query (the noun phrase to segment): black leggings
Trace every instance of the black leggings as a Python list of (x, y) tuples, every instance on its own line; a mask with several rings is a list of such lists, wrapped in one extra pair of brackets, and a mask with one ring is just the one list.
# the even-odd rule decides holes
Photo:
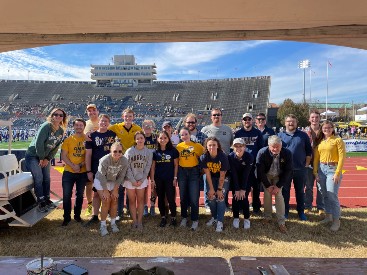
[(173, 184), (173, 179), (167, 180), (155, 178), (156, 190), (158, 198), (158, 207), (160, 212), (161, 218), (169, 214), (164, 212), (166, 212), (165, 203), (165, 198), (167, 198), (171, 215), (171, 217), (176, 217), (176, 194), (175, 190), (176, 188)]
[(232, 205), (233, 217), (235, 218), (239, 218), (240, 209), (241, 211), (242, 209), (245, 220), (246, 219), (249, 219), (250, 215), (249, 210), (249, 203), (248, 196), (249, 194), (246, 190), (246, 194), (244, 199), (240, 200), (236, 200), (234, 197), (234, 192), (231, 194), (233, 194)]

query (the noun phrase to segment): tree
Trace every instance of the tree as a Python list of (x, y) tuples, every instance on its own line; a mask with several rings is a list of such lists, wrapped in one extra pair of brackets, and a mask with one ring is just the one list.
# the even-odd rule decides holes
[(277, 118), (282, 126), (283, 124), (284, 126), (284, 122), (286, 115), (290, 114), (294, 114), (297, 117), (298, 121), (298, 126), (300, 127), (304, 127), (308, 125), (309, 111), (309, 105), (306, 103), (295, 103), (290, 99), (289, 98), (284, 100), (284, 101), (279, 107), (277, 114)]

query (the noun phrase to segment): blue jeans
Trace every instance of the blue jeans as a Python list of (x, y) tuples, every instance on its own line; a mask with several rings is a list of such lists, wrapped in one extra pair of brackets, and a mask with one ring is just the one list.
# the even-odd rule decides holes
[[(304, 199), (305, 203), (305, 208), (308, 209), (312, 209), (313, 205), (313, 190), (315, 179), (312, 168), (306, 168), (307, 172), (306, 171), (307, 175), (305, 187), (305, 195)], [(318, 210), (323, 210), (325, 209), (324, 200), (320, 192), (319, 187), (319, 185), (316, 181), (317, 186), (316, 205)]]
[(80, 218), (82, 208), (84, 191), (86, 184), (88, 180), (87, 173), (75, 173), (64, 171), (62, 177), (63, 199), (64, 216), (64, 220), (71, 220), (71, 201), (73, 188), (75, 182), (76, 189), (76, 193), (75, 191), (76, 196), (74, 208), (74, 218)]
[(325, 205), (325, 210), (327, 214), (332, 214), (333, 219), (340, 219), (340, 203), (338, 197), (338, 192), (340, 187), (342, 176), (341, 174), (339, 183), (336, 185), (333, 180), (334, 173), (335, 175), (336, 166), (333, 166), (324, 164), (320, 164), (320, 168), (318, 174), (319, 177), (320, 191), (324, 199)]
[(209, 207), (209, 202), (207, 194), (208, 190), (207, 189), (206, 176), (204, 173), (203, 178), (203, 186), (204, 190), (203, 188), (204, 194), (204, 203), (205, 207)]
[[(215, 197), (214, 199), (208, 201), (208, 202), (211, 212), (213, 218), (221, 222), (223, 222), (226, 208), (225, 197), (229, 190), (229, 183), (228, 179), (225, 179), (223, 186), (223, 192), (224, 198), (223, 200), (219, 200)], [(219, 178), (216, 178), (212, 177), (212, 181), (215, 192), (217, 192), (219, 182)], [(209, 191), (210, 189), (208, 183), (207, 186), (207, 190)]]
[(50, 199), (50, 162), (46, 167), (42, 168), (39, 165), (39, 159), (40, 158), (27, 155), (26, 154), (25, 159), (26, 169), (31, 172), (34, 182), (34, 190), (37, 198), (37, 202), (42, 202), (46, 200)]
[[(297, 210), (298, 214), (300, 214), (304, 213), (304, 187), (306, 179), (306, 167), (303, 168), (298, 170), (293, 170), (293, 183), (295, 191), (297, 206)], [(291, 182), (287, 182), (289, 183), (284, 184), (282, 191), (283, 197), (284, 197), (285, 207), (285, 214), (287, 215), (289, 212), (290, 191), (291, 187)]]
[(178, 182), (180, 194), (181, 214), (181, 218), (187, 218), (188, 214), (187, 215), (188, 202), (190, 203), (191, 209), (191, 221), (198, 221), (199, 215), (199, 202), (200, 190), (199, 181), (200, 171), (198, 166), (190, 168), (180, 167), (179, 165), (178, 174)]

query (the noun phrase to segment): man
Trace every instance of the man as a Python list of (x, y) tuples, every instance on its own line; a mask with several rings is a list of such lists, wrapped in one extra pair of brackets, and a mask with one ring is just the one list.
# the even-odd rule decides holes
[(192, 140), (201, 144), (204, 145), (204, 142), (207, 137), (207, 135), (197, 129), (197, 120), (196, 115), (192, 113), (188, 113), (183, 120), (184, 124), (184, 126), (190, 130), (191, 138)]
[(62, 147), (61, 155), (64, 162), (65, 166), (62, 178), (63, 198), (64, 218), (62, 226), (67, 226), (71, 220), (71, 205), (72, 191), (75, 182), (76, 190), (76, 198), (74, 208), (74, 220), (78, 222), (82, 221), (80, 216), (82, 208), (84, 191), (87, 180), (85, 161), (85, 136), (83, 132), (85, 127), (86, 123), (83, 119), (75, 119), (73, 122), (73, 126), (75, 133), (64, 140)]
[(264, 144), (264, 146), (268, 146), (268, 140), (269, 136), (275, 135), (275, 133), (273, 129), (269, 128), (266, 124), (266, 117), (264, 113), (258, 113), (256, 117), (255, 124), (257, 129), (260, 130), (261, 133), (263, 138)]
[[(321, 140), (320, 141), (321, 134), (320, 113), (316, 110), (310, 112), (309, 118), (310, 126), (307, 132), (306, 132), (309, 137), (311, 143), (312, 149), (312, 153), (315, 148)], [(315, 179), (313, 172), (313, 160), (311, 160), (310, 165), (306, 170), (307, 175), (305, 187), (305, 199), (304, 197), (305, 205), (305, 214), (311, 213), (312, 209), (313, 199), (313, 190)], [(317, 187), (316, 204), (319, 215), (325, 215), (325, 209), (323, 197), (320, 192)]]
[[(123, 150), (125, 151), (134, 145), (135, 141), (134, 137), (135, 133), (142, 130), (142, 128), (133, 122), (135, 117), (135, 114), (133, 110), (129, 108), (123, 110), (122, 115), (123, 122), (115, 124), (109, 127), (109, 130), (113, 131), (120, 140), (120, 141), (123, 146)], [(123, 217), (124, 200), (125, 194), (125, 187), (122, 185), (119, 186), (118, 210), (118, 214), (117, 218), (118, 220)], [(129, 208), (128, 197), (126, 195), (126, 205), (127, 211)]]
[[(253, 127), (253, 116), (249, 113), (245, 113), (242, 117), (243, 128), (239, 130), (235, 133), (235, 138), (242, 138), (245, 142), (247, 149), (252, 155), (255, 160), (259, 150), (264, 147), (264, 143), (262, 134), (259, 130)], [(255, 169), (255, 165), (254, 165), (249, 176), (249, 182), (252, 183), (248, 185), (248, 189), (245, 196), (248, 196), (252, 186), (253, 191), (252, 196), (252, 205), (254, 214), (261, 214), (261, 208), (260, 210), (261, 205), (260, 196), (260, 184), (256, 176)]]
[[(110, 117), (104, 113), (99, 116), (99, 128), (94, 132), (90, 134), (90, 141), (86, 141), (86, 165), (87, 175), (90, 182), (93, 182), (94, 177), (98, 170), (99, 160), (104, 156), (110, 153), (110, 146), (114, 143), (116, 135), (115, 133), (108, 129), (110, 122)], [(101, 204), (101, 200), (95, 188), (92, 202), (93, 210), (93, 215), (89, 222), (86, 225), (86, 226), (92, 223), (99, 223), (98, 215)]]
[[(230, 148), (234, 139), (232, 129), (226, 125), (222, 125), (222, 116), (223, 114), (221, 109), (217, 108), (213, 108), (211, 111), (211, 116), (212, 124), (203, 127), (201, 131), (203, 133), (208, 137), (216, 137), (219, 141), (221, 145), (223, 151), (228, 155), (230, 152)], [(208, 190), (207, 189), (206, 179), (204, 176), (204, 201), (206, 206), (208, 205), (209, 201), (207, 195)], [(228, 197), (228, 191), (225, 200), (227, 208), (229, 208)], [(205, 211), (210, 211), (207, 207)]]
[[(86, 125), (84, 130), (84, 134), (85, 134), (89, 137), (92, 132), (96, 131), (99, 127), (98, 123), (99, 121), (99, 117), (98, 119), (99, 112), (95, 104), (88, 104), (86, 108), (86, 112), (89, 118), (90, 119), (86, 121)], [(89, 216), (92, 215), (92, 206), (93, 192), (92, 190), (93, 186), (93, 182), (88, 181), (86, 185), (86, 194), (88, 205), (86, 210), (85, 211), (85, 216)]]
[[(300, 220), (304, 221), (308, 219), (307, 218), (304, 213), (304, 187), (306, 180), (306, 169), (310, 164), (312, 152), (311, 144), (307, 134), (297, 129), (298, 120), (294, 114), (290, 114), (285, 117), (285, 131), (278, 134), (284, 144), (282, 145), (291, 151), (293, 159), (293, 183), (296, 195), (297, 209), (298, 215)], [(285, 203), (285, 217), (288, 218), (291, 183), (290, 183), (283, 186), (283, 190), (282, 191)]]
[(285, 205), (282, 190), (283, 186), (291, 183), (293, 168), (292, 153), (287, 149), (282, 147), (282, 141), (278, 136), (274, 135), (269, 137), (268, 142), (268, 146), (259, 150), (256, 161), (257, 173), (259, 181), (261, 182), (264, 188), (264, 214), (266, 221), (271, 220), (272, 214), (272, 196), (275, 195), (275, 203), (276, 213), (279, 229), (282, 233), (286, 233), (287, 229), (285, 223)]

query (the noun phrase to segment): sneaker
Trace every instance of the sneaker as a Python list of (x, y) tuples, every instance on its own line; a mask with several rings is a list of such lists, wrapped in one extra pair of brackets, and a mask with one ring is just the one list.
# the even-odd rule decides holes
[(151, 216), (155, 216), (156, 215), (155, 210), (155, 206), (151, 206), (150, 209), (150, 214)]
[(303, 221), (307, 221), (307, 218), (305, 214), (304, 213), (300, 213), (298, 214), (299, 216), (299, 220)]
[(335, 232), (339, 230), (340, 226), (340, 219), (334, 219), (330, 228), (330, 230)]
[(80, 216), (76, 216), (75, 218), (74, 216), (74, 220), (79, 223), (82, 223), (82, 220)]
[(45, 202), (48, 209), (55, 209), (57, 206), (49, 199), (47, 200), (45, 201), (47, 202)]
[(99, 219), (98, 216), (93, 215), (91, 219), (87, 222), (86, 222), (84, 226), (87, 227), (93, 224), (97, 224), (99, 223)]
[(164, 216), (161, 220), (160, 225), (159, 223), (159, 227), (165, 227), (167, 223), (166, 219)]
[(146, 217), (149, 215), (148, 208), (147, 204), (146, 206), (145, 204), (144, 209), (143, 216)]
[(176, 227), (177, 226), (177, 222), (176, 218), (171, 218), (170, 226)]
[(311, 208), (305, 208), (304, 213), (305, 214), (311, 214), (312, 210)]
[(87, 207), (84, 214), (86, 216), (91, 216), (92, 214), (92, 203), (88, 203)]
[(117, 225), (115, 224), (111, 224), (111, 228), (113, 233), (118, 233), (120, 231)]
[(211, 213), (210, 207), (209, 206), (205, 206), (205, 212), (209, 214), (210, 213)]
[(283, 233), (287, 233), (287, 228), (285, 224), (280, 224), (279, 227), (280, 232)]
[(66, 226), (70, 223), (70, 220), (65, 220), (63, 221), (61, 226), (65, 227)]
[(237, 229), (239, 228), (240, 221), (239, 218), (235, 218), (233, 221), (233, 227)]
[(222, 232), (223, 230), (223, 223), (219, 221), (218, 221), (216, 226), (216, 230), (214, 231), (218, 232)]
[(198, 221), (193, 221), (192, 224), (191, 229), (192, 231), (196, 231), (198, 227)]
[(326, 224), (324, 225), (331, 223), (333, 221), (332, 214), (326, 214), (324, 219), (319, 222), (321, 224)]
[(137, 230), (142, 231), (143, 231), (143, 227), (144, 229), (143, 224), (137, 224), (136, 227)]
[(180, 225), (180, 227), (186, 227), (187, 225), (187, 218), (182, 218)]
[(109, 234), (108, 229), (107, 231), (107, 226), (105, 225), (101, 225), (100, 228), (100, 233), (102, 237), (103, 237)]
[(37, 210), (42, 213), (44, 213), (48, 212), (48, 210), (47, 206), (45, 202), (40, 202), (37, 207)]
[(244, 224), (243, 228), (246, 230), (250, 229), (250, 226), (251, 224), (249, 219), (244, 219)]
[(212, 226), (216, 224), (217, 222), (217, 220), (213, 217), (205, 224), (208, 226)]
[(318, 215), (322, 217), (326, 216), (324, 215), (326, 214), (324, 209), (319, 209), (318, 211)]

